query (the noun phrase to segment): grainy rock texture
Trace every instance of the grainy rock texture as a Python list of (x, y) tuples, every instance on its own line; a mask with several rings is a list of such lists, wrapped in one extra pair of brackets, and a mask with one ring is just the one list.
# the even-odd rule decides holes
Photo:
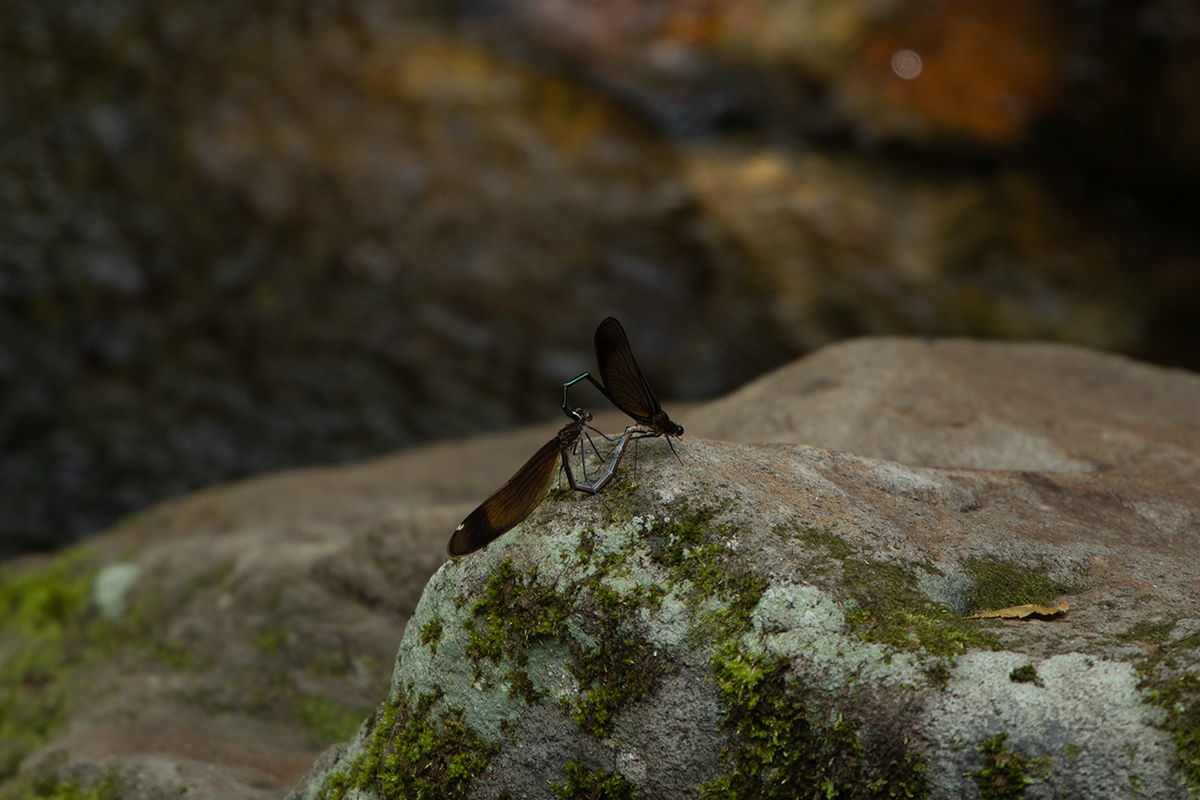
[[(555, 797), (551, 784), (566, 785), (574, 770), (587, 769), (592, 780), (622, 780), (644, 797), (853, 795), (879, 785), (878, 796), (964, 797), (988, 787), (1028, 784), (1026, 797), (1127, 797), (1133, 787), (1151, 797), (1184, 797), (1199, 775), (1176, 773), (1176, 711), (1163, 692), (1183, 693), (1184, 710), (1193, 702), (1200, 637), (1192, 632), (1200, 613), (1199, 539), (1191, 481), (1173, 484), (1120, 473), (993, 472), (916, 468), (804, 446), (744, 446), (693, 438), (681, 447), (682, 466), (667, 453), (643, 454), (637, 481), (605, 494), (610, 508), (569, 497), (545, 505), (531, 520), (478, 554), (443, 566), (430, 582), (405, 634), (388, 702), (336, 762), (314, 776), (294, 797), (381, 797), (395, 784), (410, 792), (468, 790), (471, 796)], [(1064, 617), (1011, 623), (963, 620), (965, 614), (1014, 605), (1070, 601)], [(427, 725), (447, 737), (429, 754), (417, 744)], [(459, 779), (454, 758), (471, 764), (474, 780)]]
[[(974, 336), (1068, 341), (1200, 369), (1200, 248), (1194, 188), (1200, 171), (1200, 6), (1178, 0), (1054, 3), (1037, 0), (704, 0), (460, 0), (453, 2), (374, 0), (6, 0), (0, 41), (0, 558), (72, 542), (160, 501), (224, 481), (296, 465), (350, 460), (539, 418), (547, 395), (590, 354), (590, 327), (609, 313), (622, 317), (660, 394), (709, 398), (832, 341), (864, 335)], [(920, 57), (922, 74), (900, 77), (892, 60)]]
[[(389, 781), (425, 780), (435, 796), (550, 796), (549, 781), (567, 792), (631, 788), (646, 797), (692, 797), (700, 784), (720, 796), (772, 796), (772, 780), (819, 781), (822, 791), (855, 787), (949, 797), (1024, 787), (1026, 797), (1182, 796), (1197, 783), (1200, 633), (1199, 502), (1192, 487), (1200, 458), (1200, 377), (1066, 346), (882, 339), (847, 343), (791, 365), (707, 407), (667, 407), (687, 429), (675, 461), (661, 440), (643, 441), (601, 499), (555, 493), (528, 520), (479, 553), (443, 566), (445, 541), (456, 523), (562, 424), (428, 447), (358, 466), (283, 474), (208, 491), (149, 511), (93, 542), (53, 558), (16, 561), (0, 572), (0, 763), (9, 795), (73, 783), (123, 797), (259, 798), (297, 796), (376, 794)], [(1018, 622), (964, 620), (966, 612), (1025, 602), (1070, 602), (1066, 616)], [(368, 755), (383, 744), (399, 757), (374, 763)]]
[(995, 343), (961, 340), (922, 341), (879, 337), (828, 347), (689, 413), (689, 429), (711, 438), (737, 442), (809, 444), (917, 466), (1056, 472), (1121, 472), (1181, 481), (1195, 476), (1200, 465), (1200, 378), (1193, 373), (1162, 368), (1082, 348), (1040, 343)]

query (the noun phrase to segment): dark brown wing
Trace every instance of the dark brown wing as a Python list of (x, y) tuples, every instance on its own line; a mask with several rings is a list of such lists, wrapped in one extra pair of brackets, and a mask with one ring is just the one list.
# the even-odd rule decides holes
[(627, 337), (619, 321), (613, 317), (608, 317), (600, 323), (596, 331), (594, 341), (601, 379), (609, 399), (622, 411), (640, 423), (649, 425), (661, 407), (654, 393), (645, 380), (632, 353)]
[(506, 483), (470, 513), (456, 529), (447, 546), (449, 556), (461, 556), (480, 549), (525, 519), (542, 501), (554, 477), (556, 465), (565, 447), (569, 448), (580, 435), (580, 427), (575, 423), (570, 423), (552, 440), (541, 447)]

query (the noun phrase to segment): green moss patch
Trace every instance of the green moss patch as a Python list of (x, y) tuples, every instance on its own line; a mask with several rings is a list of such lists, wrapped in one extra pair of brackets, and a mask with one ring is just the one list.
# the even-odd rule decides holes
[(421, 644), (429, 648), (432, 653), (436, 654), (438, 645), (441, 639), (443, 632), (443, 623), (439, 617), (432, 617), (421, 629), (419, 633), (419, 640)]
[[(858, 556), (856, 548), (839, 536), (815, 527), (794, 525), (777, 529), (781, 534), (794, 535), (810, 550), (819, 551), (827, 563), (815, 571), (840, 577), (823, 581), (827, 587), (846, 607), (847, 632), (867, 642), (882, 644), (903, 651), (924, 653), (943, 659), (952, 659), (970, 648), (999, 649), (999, 638), (976, 623), (964, 620), (957, 611), (934, 601), (919, 588), (920, 573), (941, 574), (934, 566), (888, 563)], [(948, 668), (934, 664), (927, 667), (931, 682), (942, 683), (948, 676)]]
[(1011, 682), (1032, 683), (1040, 685), (1039, 677), (1036, 668), (1031, 664), (1027, 664), (1020, 667), (1014, 668), (1010, 673), (1009, 677)]
[(971, 648), (999, 649), (1000, 643), (995, 635), (962, 618), (951, 609), (933, 601), (918, 588), (918, 578), (913, 568), (862, 559), (852, 558), (844, 561), (840, 592), (851, 605), (846, 614), (848, 632), (866, 641), (884, 644), (900, 650), (924, 652), (944, 658), (952, 658)]
[(1002, 732), (983, 742), (975, 749), (983, 755), (984, 762), (980, 769), (966, 774), (975, 779), (981, 793), (981, 797), (990, 800), (1004, 798), (1022, 798), (1026, 787), (1046, 779), (1051, 771), (1051, 759), (1047, 756), (1027, 758), (1007, 747), (1007, 733)]
[(254, 642), (259, 651), (265, 655), (272, 655), (280, 652), (286, 642), (286, 635), (283, 631), (272, 630), (261, 632), (255, 635)]
[[(105, 662), (118, 662), (125, 673), (158, 668), (191, 672), (204, 667), (193, 652), (163, 642), (164, 615), (187, 601), (164, 602), (160, 589), (135, 587), (136, 596), (122, 597), (122, 615), (116, 616), (110, 603), (105, 614), (93, 601), (97, 566), (87, 546), (71, 549), (43, 566), (33, 567), (19, 563), (0, 566), (0, 781), (14, 773), (23, 759), (49, 741), (63, 726), (68, 713), (74, 713), (97, 692), (96, 680)], [(247, 636), (261, 655), (264, 668), (246, 690), (235, 695), (245, 701), (233, 708), (228, 700), (213, 700), (214, 693), (201, 687), (190, 694), (201, 707), (222, 703), (218, 710), (234, 710), (277, 719), (282, 710), (290, 713), (321, 742), (330, 743), (348, 738), (368, 712), (362, 708), (345, 708), (328, 699), (300, 694), (285, 674), (294, 664), (287, 656), (287, 634), (282, 630), (268, 629)], [(191, 594), (210, 587), (202, 581), (223, 581), (229, 570), (224, 565), (198, 580)]]
[[(662, 673), (661, 660), (653, 658), (653, 649), (636, 627), (636, 606), (661, 602), (661, 592), (641, 586), (622, 596), (603, 583), (622, 560), (616, 555), (597, 556), (585, 533), (576, 566), (584, 577), (573, 580), (562, 578), (557, 585), (541, 585), (536, 567), (520, 572), (506, 559), (489, 579), (482, 596), (471, 605), (471, 613), (462, 624), (468, 632), (467, 655), (475, 661), (475, 678), (485, 685), (502, 675), (512, 696), (522, 696), (531, 704), (539, 698), (526, 671), (529, 648), (540, 641), (555, 640), (568, 644), (572, 657), (567, 666), (580, 685), (579, 696), (568, 708), (574, 721), (598, 738), (610, 737), (619, 708), (647, 693)], [(571, 614), (579, 630), (573, 635), (566, 624)]]
[(724, 537), (730, 531), (712, 524), (717, 510), (706, 508), (675, 519), (653, 522), (646, 534), (651, 544), (651, 560), (669, 570), (668, 586), (696, 618), (697, 624), (690, 634), (692, 643), (725, 641), (750, 629), (752, 613), (767, 588), (767, 581), (742, 565), (739, 558), (729, 550)]
[(1165, 620), (1167, 621), (1153, 622), (1145, 621), (1136, 623), (1117, 638), (1129, 641), (1138, 641), (1153, 644), (1161, 644), (1168, 641), (1170, 633), (1178, 620)]
[(319, 695), (307, 695), (300, 698), (297, 704), (297, 714), (302, 724), (323, 746), (348, 740), (352, 737), (369, 713), (368, 709), (346, 706)]
[(1024, 604), (1034, 604), (1047, 605), (1061, 595), (1078, 593), (1080, 588), (1054, 581), (1040, 568), (1027, 567), (993, 557), (967, 559), (964, 563), (964, 569), (975, 585), (967, 598), (965, 614), (973, 614), (982, 611), (1001, 609)]
[(98, 779), (87, 783), (56, 778), (51, 772), (31, 778), (23, 778), (6, 785), (3, 794), (4, 800), (120, 800), (126, 796), (120, 775), (114, 771), (108, 771)]
[(88, 689), (79, 669), (110, 654), (127, 632), (122, 625), (108, 621), (89, 607), (89, 596), (95, 568), (88, 564), (85, 549), (71, 550), (41, 569), (20, 569), (7, 565), (0, 570), (0, 780), (14, 773), (21, 759), (44, 743), (62, 726), (64, 713), (74, 698), (83, 695)]
[(701, 786), (703, 798), (726, 800), (814, 797), (915, 798), (927, 794), (924, 759), (908, 750), (903, 719), (894, 718), (895, 730), (882, 730), (878, 720), (869, 725), (859, 716), (863, 698), (841, 697), (842, 710), (833, 710), (833, 698), (823, 698), (790, 676), (788, 660), (773, 656), (753, 655), (738, 643), (726, 643), (711, 660), (716, 685), (725, 704), (725, 723), (737, 735), (736, 741), (722, 751), (726, 774)]
[(858, 551), (843, 538), (828, 531), (812, 527), (798, 527), (793, 528), (796, 536), (810, 548), (821, 548), (831, 557), (837, 559), (844, 559), (852, 556)]
[(568, 667), (580, 684), (580, 696), (571, 709), (572, 718), (595, 738), (611, 737), (617, 714), (622, 708), (646, 695), (664, 674), (664, 661), (656, 657), (640, 626), (637, 613), (639, 608), (659, 609), (664, 593), (662, 587), (634, 583), (626, 592), (619, 592), (610, 585), (611, 579), (625, 575), (625, 563), (635, 545), (632, 539), (620, 552), (598, 553), (595, 534), (588, 532), (582, 535), (576, 563), (587, 572), (585, 577), (571, 586), (572, 606), (580, 611), (574, 617), (584, 636), (596, 643), (585, 645), (574, 637), (568, 642), (573, 658)]
[(589, 769), (573, 762), (566, 765), (567, 781), (561, 784), (551, 783), (550, 789), (559, 797), (571, 800), (638, 800), (639, 796), (631, 783), (620, 774)]
[(467, 797), (472, 778), (485, 768), (495, 751), (463, 724), (461, 713), (449, 710), (436, 719), (431, 714), (436, 695), (422, 695), (413, 706), (411, 695), (403, 690), (377, 713), (365, 750), (347, 770), (329, 776), (319, 795), (322, 800), (342, 800), (351, 789), (374, 792), (378, 797), (399, 800), (449, 800)]
[(654, 657), (653, 649), (645, 639), (632, 630), (622, 616), (598, 615), (593, 622), (599, 629), (599, 644), (586, 650), (573, 643), (572, 650), (574, 658), (568, 668), (580, 683), (581, 693), (571, 710), (572, 719), (596, 738), (606, 738), (612, 735), (616, 717), (622, 707), (642, 697), (652, 689), (663, 673), (662, 661)]
[[(502, 681), (508, 684), (510, 696), (519, 696), (532, 703), (539, 699), (527, 670), (529, 647), (550, 640), (565, 643), (572, 654), (566, 666), (580, 684), (575, 700), (564, 700), (574, 721), (596, 738), (611, 737), (619, 710), (649, 693), (661, 678), (669, 661), (656, 657), (654, 646), (646, 639), (637, 610), (657, 610), (668, 591), (679, 597), (699, 621), (692, 633), (698, 640), (721, 641), (750, 629), (750, 615), (766, 587), (765, 581), (738, 565), (713, 520), (717, 511), (705, 509), (671, 520), (649, 520), (642, 534), (614, 547), (592, 531), (582, 532), (572, 563), (551, 585), (543, 585), (536, 567), (520, 571), (507, 559), (494, 570), (478, 599), (471, 602), (463, 626), (468, 635), (466, 653), (475, 663), (475, 680), (492, 689)], [(669, 576), (665, 586), (629, 574), (629, 558), (649, 542), (652, 561), (666, 569)]]
[[(1171, 734), (1176, 746), (1176, 770), (1184, 780), (1190, 792), (1194, 794), (1200, 793), (1200, 675), (1193, 669), (1171, 677), (1157, 677), (1153, 669), (1145, 669), (1143, 681), (1138, 687), (1144, 690), (1148, 701), (1165, 711), (1161, 727)], [(1192, 647), (1198, 646), (1200, 642), (1192, 641)]]
[(478, 681), (484, 677), (482, 662), (486, 660), (498, 665), (503, 658), (522, 666), (528, 663), (527, 649), (541, 638), (561, 638), (565, 632), (569, 608), (567, 600), (556, 592), (554, 586), (543, 586), (538, 583), (538, 570), (536, 566), (521, 574), (517, 571), (511, 559), (505, 559), (490, 578), (481, 597), (471, 604), (471, 615), (464, 620), (463, 627), (469, 632), (466, 652), (476, 663), (475, 677)]

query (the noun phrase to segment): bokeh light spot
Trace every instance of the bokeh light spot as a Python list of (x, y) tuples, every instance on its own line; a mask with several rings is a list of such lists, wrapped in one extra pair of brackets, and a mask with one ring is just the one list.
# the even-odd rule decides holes
[(909, 49), (902, 49), (895, 52), (891, 59), (891, 66), (896, 75), (905, 80), (912, 80), (918, 77), (922, 70), (922, 60), (918, 53)]

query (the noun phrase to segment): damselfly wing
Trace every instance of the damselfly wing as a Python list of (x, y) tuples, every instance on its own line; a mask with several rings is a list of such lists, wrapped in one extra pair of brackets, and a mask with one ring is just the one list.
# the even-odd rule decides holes
[(595, 333), (594, 342), (602, 385), (598, 387), (621, 411), (659, 435), (668, 436), (681, 436), (684, 431), (682, 427), (672, 421), (662, 408), (655, 394), (645, 379), (632, 353), (627, 336), (620, 322), (615, 317), (608, 317), (600, 323)]
[(566, 466), (568, 454), (583, 430), (583, 423), (577, 420), (566, 425), (555, 437), (540, 448), (505, 484), (471, 512), (455, 530), (447, 546), (449, 556), (461, 556), (482, 548), (529, 516), (545, 496), (555, 475), (555, 469), (560, 459)]

